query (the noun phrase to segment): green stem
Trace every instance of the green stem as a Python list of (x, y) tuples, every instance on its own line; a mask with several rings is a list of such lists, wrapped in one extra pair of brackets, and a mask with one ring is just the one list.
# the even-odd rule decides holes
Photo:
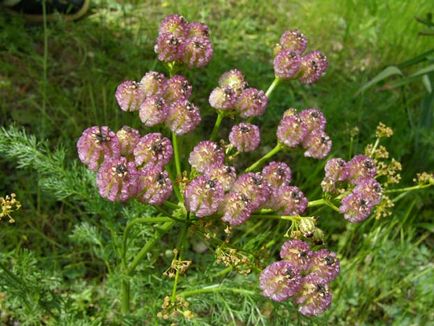
[(281, 80), (280, 78), (276, 76), (275, 78), (267, 90), (265, 94), (269, 98), (271, 94), (278, 85), (280, 84)]
[(326, 205), (326, 203), (324, 199), (320, 199), (316, 200), (310, 201), (308, 203), (308, 207), (312, 207)]
[(288, 220), (294, 222), (295, 222), (301, 219), (301, 216), (294, 216), (276, 215), (267, 215), (257, 214), (253, 214), (252, 217), (261, 218), (266, 218), (284, 220)]
[[(187, 231), (187, 226), (183, 227), (181, 235), (178, 240), (177, 248), (178, 250), (178, 255), (179, 256), (175, 257), (177, 260), (181, 260), (182, 258), (182, 253), (184, 241)], [(176, 302), (176, 294), (177, 286), (179, 278), (179, 269), (177, 269), (175, 275), (174, 283), (173, 285), (171, 298), (171, 302), (174, 303)]]
[(176, 173), (177, 178), (178, 180), (181, 175), (181, 167), (179, 153), (177, 137), (175, 132), (172, 132), (172, 140), (174, 152), (175, 161)]
[(210, 136), (210, 140), (215, 140), (218, 135), (218, 133), (221, 123), (222, 122), (224, 118), (224, 114), (223, 111), (218, 110), (217, 112), (218, 112), (217, 118), (211, 134)]
[(123, 315), (128, 314), (130, 311), (130, 284), (129, 280), (122, 280), (121, 287), (121, 311)]
[(377, 138), (370, 153), (370, 157), (374, 157), (373, 156), (379, 144), (380, 140), (380, 138)]
[(160, 229), (160, 230), (155, 233), (152, 238), (149, 239), (142, 248), (131, 263), (126, 270), (126, 274), (129, 275), (132, 273), (140, 262), (143, 257), (149, 252), (162, 236), (166, 233), (173, 227), (174, 223), (173, 221), (169, 221), (164, 224), (163, 225)]
[(256, 293), (257, 292), (248, 290), (236, 288), (232, 288), (220, 286), (220, 284), (217, 284), (209, 286), (199, 289), (197, 289), (184, 291), (178, 294), (179, 296), (186, 297), (203, 294), (207, 293), (226, 292), (230, 292), (243, 294), (248, 295), (256, 295)]
[(247, 168), (246, 168), (245, 172), (249, 172), (253, 171), (259, 167), (265, 162), (273, 156), (282, 150), (283, 146), (279, 143), (277, 143), (275, 147), (267, 153), (257, 161), (251, 165)]
[(401, 188), (395, 189), (386, 190), (383, 192), (388, 193), (392, 193), (407, 192), (411, 191), (416, 190), (427, 188), (433, 185), (431, 184), (427, 184), (423, 185), (419, 185), (408, 187)]

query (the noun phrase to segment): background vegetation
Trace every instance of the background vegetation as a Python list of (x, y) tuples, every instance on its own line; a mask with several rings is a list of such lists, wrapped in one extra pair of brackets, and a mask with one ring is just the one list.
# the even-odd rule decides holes
[[(193, 86), (193, 101), (202, 108), (203, 123), (195, 135), (181, 138), (187, 149), (209, 133), (216, 115), (207, 104), (208, 96), (222, 72), (236, 67), (244, 72), (251, 85), (265, 90), (273, 79), (272, 48), (285, 29), (297, 27), (307, 35), (312, 48), (321, 49), (329, 57), (330, 67), (326, 76), (316, 85), (307, 88), (296, 83), (279, 87), (272, 97), (266, 114), (260, 121), (265, 144), (273, 145), (275, 127), (283, 111), (289, 107), (320, 107), (328, 119), (328, 130), (334, 142), (333, 155), (348, 158), (350, 131), (354, 126), (360, 128), (352, 150), (358, 154), (372, 140), (375, 127), (381, 121), (392, 127), (396, 134), (385, 143), (392, 155), (403, 163), (402, 183), (411, 183), (416, 172), (428, 170), (434, 167), (432, 121), (433, 114), (432, 69), (399, 87), (391, 87), (403, 77), (391, 77), (357, 94), (358, 90), (387, 66), (396, 65), (406, 77), (433, 63), (433, 38), (419, 33), (427, 29), (414, 18), (423, 17), (433, 9), (431, 1), (376, 0), (246, 1), (95, 1), (88, 16), (78, 22), (69, 23), (59, 19), (44, 26), (29, 26), (19, 17), (0, 14), (0, 120), (6, 130), (0, 131), (0, 196), (14, 191), (24, 207), (15, 216), (16, 224), (0, 224), (0, 319), (0, 323), (82, 325), (121, 324), (121, 316), (117, 315), (119, 272), (114, 270), (116, 242), (127, 220), (140, 215), (156, 214), (153, 209), (132, 203), (125, 206), (107, 203), (97, 196), (92, 175), (77, 163), (75, 144), (82, 131), (89, 126), (103, 124), (115, 129), (127, 124), (144, 130), (136, 116), (119, 111), (114, 99), (114, 88), (124, 79), (139, 79), (148, 70), (165, 70), (155, 59), (153, 44), (160, 20), (167, 14), (180, 13), (188, 19), (206, 22), (211, 29), (215, 55), (207, 68), (186, 73)], [(192, 233), (187, 257), (194, 264), (180, 282), (180, 289), (198, 288), (220, 283), (253, 291), (242, 294), (215, 293), (190, 298), (190, 309), (197, 314), (193, 321), (177, 320), (181, 324), (215, 325), (356, 324), (426, 325), (434, 322), (432, 307), (434, 300), (432, 190), (409, 194), (397, 202), (392, 216), (379, 220), (370, 219), (359, 225), (350, 225), (340, 216), (326, 209), (314, 211), (327, 235), (327, 246), (338, 252), (342, 262), (342, 273), (334, 283), (334, 301), (330, 311), (318, 318), (301, 318), (290, 304), (274, 304), (257, 295), (257, 275), (242, 276), (216, 263), (212, 253), (215, 243), (204, 254), (195, 249), (202, 242), (200, 235)], [(156, 316), (166, 295), (170, 294), (172, 281), (161, 275), (169, 266), (176, 239), (169, 235), (139, 268), (133, 282), (134, 314), (122, 320), (126, 324), (163, 323)], [(248, 224), (235, 234), (232, 244), (253, 252), (264, 246), (277, 252), (287, 227), (284, 223), (265, 222), (261, 224)], [(295, 182), (312, 200), (319, 196), (324, 163), (312, 162), (296, 152), (283, 158), (289, 160), (295, 175)], [(138, 229), (131, 251), (138, 250), (153, 231), (151, 226)], [(422, 55), (415, 63), (400, 64)], [(223, 136), (231, 122), (225, 121)]]

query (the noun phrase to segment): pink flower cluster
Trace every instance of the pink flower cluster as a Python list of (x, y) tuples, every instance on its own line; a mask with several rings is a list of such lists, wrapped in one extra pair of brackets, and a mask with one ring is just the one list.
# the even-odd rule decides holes
[(189, 99), (192, 93), (192, 86), (184, 76), (176, 75), (168, 79), (161, 73), (152, 71), (145, 74), (140, 82), (126, 80), (117, 87), (115, 95), (117, 101), (121, 109), (125, 111), (139, 111), (139, 116), (144, 125), (149, 127), (164, 123), (169, 129), (178, 135), (182, 135), (191, 132), (197, 127), (201, 120), (200, 112), (199, 108), (190, 102)]
[(248, 85), (243, 74), (238, 69), (232, 69), (221, 76), (219, 80), (219, 86), (212, 91), (209, 97), (210, 106), (216, 109), (239, 114), (243, 118), (253, 117), (262, 115), (265, 111), (268, 102), (268, 98), (263, 91), (255, 88), (248, 87)]
[(298, 113), (296, 110), (291, 108), (285, 112), (278, 126), (276, 134), (279, 142), (289, 147), (295, 147), (301, 144), (306, 150), (304, 154), (307, 157), (311, 157), (317, 159), (321, 159), (327, 156), (331, 149), (332, 145), (332, 141), (325, 131), (326, 125), (326, 120), (323, 114), (320, 110), (314, 108), (306, 109)]
[(158, 60), (166, 62), (177, 62), (186, 64), (189, 68), (198, 67), (202, 67), (208, 64), (211, 59), (213, 53), (213, 49), (209, 37), (209, 30), (207, 25), (197, 22), (187, 22), (185, 18), (179, 15), (169, 15), (160, 23), (159, 33), (154, 50), (158, 55)]
[(260, 285), (263, 295), (270, 298), (275, 301), (285, 301), (291, 298), (294, 304), (298, 305), (298, 309), (304, 316), (316, 316), (328, 309), (332, 301), (332, 295), (328, 284), (336, 278), (340, 271), (340, 264), (336, 254), (325, 249), (316, 251), (312, 251), (307, 243), (299, 240), (289, 240), (282, 245), (280, 253), (281, 261), (275, 262), (266, 267), (262, 272), (260, 278)]
[(138, 131), (126, 126), (115, 133), (105, 126), (101, 127), (95, 126), (85, 130), (77, 142), (77, 147), (79, 158), (91, 170), (97, 172), (96, 183), (101, 196), (111, 201), (126, 201), (132, 198), (136, 198), (145, 203), (156, 205), (163, 203), (172, 194), (172, 184), (164, 167), (172, 158), (173, 150), (170, 140), (159, 133), (151, 133), (141, 137)]
[(303, 55), (303, 54), (307, 47), (307, 38), (299, 30), (290, 30), (282, 34), (279, 44), (275, 48), (274, 69), (276, 77), (283, 79), (299, 79), (302, 84), (311, 84), (319, 80), (326, 70), (328, 66), (327, 58), (319, 51), (313, 51)]
[(334, 158), (329, 160), (325, 167), (325, 176), (321, 184), (324, 191), (331, 193), (336, 193), (338, 187), (342, 186), (344, 182), (349, 186), (351, 190), (349, 194), (342, 199), (341, 204), (339, 208), (340, 212), (344, 214), (344, 218), (350, 222), (357, 223), (366, 219), (370, 214), (373, 208), (380, 203), (382, 195), (382, 189), (380, 183), (375, 180), (376, 172), (375, 162), (370, 158), (364, 155), (357, 155), (347, 162), (340, 158)]
[(290, 215), (298, 215), (304, 212), (307, 207), (307, 200), (301, 190), (294, 186), (290, 186), (291, 176), (291, 169), (284, 162), (272, 162), (263, 168), (262, 173), (247, 173), (237, 176), (235, 168), (224, 165), (225, 157), (223, 150), (215, 143), (211, 141), (201, 141), (189, 155), (189, 163), (201, 175), (192, 180), (187, 186), (184, 193), (185, 205), (188, 211), (193, 213), (198, 217), (209, 216), (218, 213), (222, 214), (222, 220), (232, 225), (239, 225), (249, 219), (254, 212), (262, 208), (271, 208), (280, 213)]

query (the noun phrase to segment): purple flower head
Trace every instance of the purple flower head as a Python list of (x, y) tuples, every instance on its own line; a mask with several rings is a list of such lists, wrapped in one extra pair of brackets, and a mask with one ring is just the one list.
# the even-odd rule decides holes
[(153, 71), (150, 71), (143, 76), (139, 84), (141, 89), (144, 93), (146, 97), (154, 96), (155, 95), (159, 94), (163, 91), (164, 87), (163, 88), (165, 81), (166, 83), (166, 78), (164, 74)]
[(255, 125), (248, 123), (242, 123), (233, 126), (229, 136), (230, 143), (237, 148), (238, 151), (243, 152), (249, 152), (253, 151), (259, 147), (260, 141), (260, 133), (259, 128)]
[(328, 66), (328, 62), (326, 56), (318, 51), (314, 51), (309, 53), (301, 59), (301, 67), (300, 69), (302, 74), (300, 78), (300, 82), (304, 84), (310, 84), (314, 83), (320, 79), (325, 72)]
[(197, 145), (196, 145), (192, 151), (189, 156), (189, 161), (190, 165), (198, 171), (204, 173), (208, 169), (214, 168), (220, 166), (224, 164), (224, 153), (222, 149), (214, 142), (210, 141), (202, 141)]
[(349, 178), (353, 184), (358, 184), (361, 179), (368, 178), (374, 178), (376, 174), (376, 169), (375, 162), (370, 158), (364, 155), (356, 155), (347, 163), (347, 167), (349, 176)]
[(325, 249), (321, 249), (321, 250), (314, 252), (311, 258), (309, 268), (309, 275), (316, 278), (324, 283), (332, 281), (336, 278), (340, 271), (340, 264), (338, 258), (336, 257), (336, 253), (330, 251)]
[(325, 116), (324, 115), (320, 110), (313, 108), (309, 109), (307, 109), (300, 112), (299, 115), (300, 118), (305, 125), (309, 133), (310, 133), (316, 130), (325, 130), (326, 122)]
[(247, 173), (238, 177), (233, 186), (231, 191), (236, 192), (242, 195), (249, 200), (249, 203), (252, 210), (253, 211), (257, 210), (269, 200), (271, 194), (271, 190), (267, 183), (259, 173)]
[(192, 86), (187, 79), (183, 76), (179, 75), (175, 75), (164, 83), (164, 92), (163, 96), (167, 104), (169, 105), (177, 101), (183, 99), (187, 99), (191, 97), (192, 91)]
[(306, 150), (304, 154), (305, 157), (311, 157), (317, 159), (322, 159), (326, 157), (329, 153), (331, 149), (332, 145), (332, 141), (328, 135), (324, 131), (319, 129), (320, 130), (315, 130), (309, 134), (307, 136), (303, 141), (303, 146)]
[(325, 176), (331, 180), (332, 181), (345, 181), (348, 177), (348, 171), (346, 165), (347, 165), (346, 161), (340, 158), (333, 158), (329, 160), (328, 160), (325, 166)]
[(123, 126), (120, 130), (117, 131), (116, 135), (119, 141), (120, 149), (120, 153), (121, 155), (126, 157), (132, 155), (134, 149), (136, 145), (140, 139), (140, 134), (138, 130), (131, 128), (127, 126)]
[(106, 126), (100, 127), (96, 126), (85, 129), (77, 143), (77, 149), (80, 160), (91, 170), (95, 171), (100, 167), (104, 160), (111, 157), (116, 158), (120, 156), (120, 146), (119, 141), (115, 133)]
[(188, 24), (187, 29), (187, 36), (188, 38), (197, 37), (204, 37), (208, 38), (209, 36), (209, 30), (208, 26), (202, 23), (198, 22), (192, 22)]
[(184, 193), (185, 202), (185, 206), (188, 211), (194, 213), (198, 217), (202, 217), (211, 215), (217, 212), (220, 204), (224, 198), (224, 191), (222, 185), (216, 180), (210, 179), (205, 176), (199, 176), (191, 181), (187, 186)]
[(144, 167), (157, 166), (158, 165), (162, 171), (162, 167), (168, 163), (172, 157), (173, 153), (173, 149), (170, 140), (162, 135), (161, 133), (149, 133), (141, 138), (134, 150), (135, 163), (139, 166), (143, 165)]
[(141, 88), (139, 83), (132, 81), (127, 80), (121, 83), (117, 88), (115, 93), (115, 97), (120, 108), (124, 111), (135, 111), (139, 110), (141, 104), (144, 100), (146, 96)]
[(212, 45), (209, 39), (205, 37), (193, 37), (188, 39), (183, 45), (182, 50), (183, 55), (182, 56), (182, 61), (190, 68), (196, 67), (200, 68), (208, 64), (211, 59), (213, 54), (213, 50)]
[(240, 116), (244, 118), (251, 117), (259, 116), (264, 113), (268, 103), (268, 99), (264, 92), (260, 90), (253, 88), (245, 88), (242, 92), (236, 104), (236, 109), (240, 112)]
[(300, 55), (304, 52), (307, 46), (307, 39), (304, 34), (297, 30), (290, 30), (283, 33), (280, 39), (280, 44), (281, 48), (286, 50), (290, 50)]
[(158, 58), (160, 61), (169, 62), (180, 60), (182, 56), (182, 46), (185, 40), (182, 36), (176, 36), (171, 33), (163, 33), (158, 36), (156, 46), (155, 44), (154, 51), (158, 54)]
[(172, 104), (169, 108), (169, 111), (165, 123), (167, 127), (178, 135), (183, 135), (188, 133), (194, 130), (198, 126), (201, 121), (200, 111), (199, 108), (185, 99), (182, 99)]
[(188, 23), (184, 17), (176, 14), (172, 14), (167, 16), (161, 21), (159, 29), (159, 35), (169, 33), (179, 37), (184, 37), (187, 31), (188, 25)]
[(302, 271), (307, 270), (310, 264), (313, 253), (307, 243), (300, 240), (289, 240), (284, 243), (281, 248), (280, 252), (280, 256), (282, 260), (290, 262), (293, 265), (298, 267)]
[(232, 70), (225, 72), (219, 79), (219, 86), (224, 89), (229, 88), (233, 90), (237, 95), (240, 95), (242, 91), (246, 88), (247, 88), (247, 83), (244, 76), (241, 71), (240, 71), (236, 69), (232, 69)]
[(300, 305), (298, 309), (300, 313), (306, 316), (316, 316), (321, 314), (328, 309), (331, 304), (332, 300), (332, 295), (330, 291), (327, 283), (323, 283), (320, 279), (309, 275), (303, 279), (303, 283), (300, 290), (294, 298), (294, 302)]
[(283, 117), (278, 126), (277, 131), (277, 137), (279, 141), (289, 147), (295, 147), (301, 143), (305, 137), (307, 133), (306, 127), (299, 117), (295, 114), (289, 115)]
[(341, 205), (339, 208), (340, 212), (344, 214), (345, 219), (352, 223), (357, 223), (361, 222), (366, 219), (370, 215), (372, 208), (372, 203), (368, 199), (364, 198), (363, 194), (358, 192), (353, 192), (347, 196), (341, 201)]
[(229, 87), (216, 87), (211, 93), (209, 97), (209, 102), (211, 106), (212, 107), (216, 109), (226, 110), (234, 108), (237, 100), (237, 95), (235, 91), (231, 88)]
[(308, 202), (307, 199), (303, 193), (298, 187), (286, 185), (282, 185), (277, 191), (273, 193), (273, 198), (271, 198), (271, 207), (276, 211), (282, 214), (289, 215), (300, 215), (306, 210)]
[(300, 69), (301, 65), (301, 58), (295, 51), (283, 49), (278, 53), (274, 59), (273, 63), (275, 75), (276, 76), (282, 79), (289, 79), (295, 77), (298, 73)]
[(222, 219), (225, 222), (233, 226), (242, 224), (249, 219), (253, 211), (251, 200), (244, 195), (236, 192), (229, 192), (225, 197), (220, 209), (223, 214)]
[(142, 202), (147, 203), (153, 205), (160, 205), (169, 198), (172, 192), (173, 188), (172, 182), (169, 178), (167, 171), (163, 171), (158, 167), (152, 167), (147, 169), (142, 170), (139, 176), (139, 184), (138, 199)]
[(360, 180), (357, 185), (354, 189), (353, 192), (358, 193), (372, 205), (375, 206), (379, 204), (381, 200), (382, 194), (382, 188), (379, 182), (374, 179), (375, 178), (369, 178), (369, 177)]
[(265, 268), (260, 275), (260, 286), (263, 295), (275, 301), (284, 301), (293, 296), (299, 291), (302, 284), (302, 278), (298, 267), (287, 261), (279, 261), (273, 263)]
[(134, 162), (128, 162), (125, 157), (119, 157), (117, 158), (107, 158), (98, 171), (96, 181), (100, 196), (111, 201), (125, 201), (137, 194), (138, 174)]
[(156, 95), (149, 97), (144, 101), (140, 107), (139, 116), (144, 125), (148, 127), (154, 126), (163, 122), (164, 122), (168, 115), (169, 109), (164, 100), (161, 96)]
[(235, 168), (231, 166), (220, 165), (220, 166), (215, 167), (208, 169), (205, 170), (205, 176), (211, 179), (216, 179), (222, 186), (225, 192), (230, 190), (237, 177)]
[(264, 178), (270, 187), (276, 190), (285, 184), (290, 184), (292, 176), (291, 170), (287, 164), (283, 162), (277, 162), (273, 161), (264, 167), (261, 174)]

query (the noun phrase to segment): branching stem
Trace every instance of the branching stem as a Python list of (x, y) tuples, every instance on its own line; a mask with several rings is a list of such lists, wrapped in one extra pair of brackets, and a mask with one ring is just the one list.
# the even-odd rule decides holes
[(246, 168), (245, 172), (251, 172), (255, 170), (261, 166), (268, 160), (273, 156), (279, 152), (283, 149), (283, 146), (279, 143), (277, 143), (276, 146), (267, 153), (257, 161), (251, 165), (247, 168)]

